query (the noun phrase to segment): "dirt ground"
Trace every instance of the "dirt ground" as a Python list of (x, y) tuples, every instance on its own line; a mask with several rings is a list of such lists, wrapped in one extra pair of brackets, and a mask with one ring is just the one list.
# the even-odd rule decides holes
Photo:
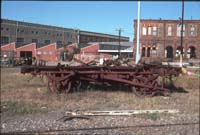
[[(42, 78), (32, 78), (31, 75), (26, 75), (20, 74), (20, 68), (1, 68), (1, 133), (21, 132), (28, 133), (38, 131), (45, 131), (49, 132), (54, 130), (58, 130), (64, 134), (132, 134), (137, 135), (150, 134), (159, 135), (163, 134), (170, 135), (168, 134), (177, 135), (199, 135), (199, 89), (200, 87), (199, 78), (191, 77), (183, 75), (177, 78), (174, 83), (177, 88), (169, 97), (159, 96), (144, 98), (137, 97), (133, 93), (123, 89), (115, 90), (106, 90), (92, 89), (74, 93), (57, 95), (49, 93)], [(76, 119), (66, 122), (56, 121), (64, 115), (65, 111), (74, 110), (72, 111), (81, 110), (142, 110), (144, 109), (178, 109), (181, 113), (168, 115), (166, 114), (161, 114), (126, 116), (117, 116), (93, 117), (89, 120)], [(167, 126), (158, 126), (163, 124)]]

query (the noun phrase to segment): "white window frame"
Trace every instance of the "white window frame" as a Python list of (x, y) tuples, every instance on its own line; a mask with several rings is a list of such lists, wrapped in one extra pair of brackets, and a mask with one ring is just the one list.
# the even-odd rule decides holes
[(150, 26), (148, 26), (148, 35), (151, 35), (152, 33), (152, 27)]
[[(177, 36), (180, 37), (181, 35), (181, 26), (182, 24), (178, 25), (180, 24), (177, 24)], [(183, 37), (185, 36), (185, 24), (183, 24)]]
[[(190, 36), (195, 36), (195, 27), (192, 25), (190, 28)], [(192, 33), (193, 33), (193, 34), (192, 35)]]
[(142, 35), (147, 35), (147, 29), (144, 25), (142, 28)]
[(170, 24), (167, 29), (167, 36), (172, 36), (172, 26)]
[(43, 51), (43, 55), (47, 55), (47, 51)]
[(157, 27), (155, 26), (153, 26), (153, 36), (157, 36)]

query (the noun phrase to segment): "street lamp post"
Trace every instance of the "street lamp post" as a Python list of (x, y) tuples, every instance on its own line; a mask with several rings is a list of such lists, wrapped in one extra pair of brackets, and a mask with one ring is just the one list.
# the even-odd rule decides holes
[(180, 65), (182, 68), (183, 62), (183, 31), (184, 17), (184, 0), (182, 0), (182, 12), (181, 25), (181, 50), (180, 61)]
[(137, 39), (136, 52), (136, 57), (135, 64), (137, 64), (139, 62), (140, 58), (140, 1), (138, 1), (138, 13), (137, 26)]

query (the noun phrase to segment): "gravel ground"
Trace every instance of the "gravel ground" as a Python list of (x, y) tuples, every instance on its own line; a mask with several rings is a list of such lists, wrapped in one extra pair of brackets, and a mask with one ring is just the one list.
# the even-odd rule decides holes
[[(8, 116), (3, 116), (1, 120), (1, 133), (21, 132), (18, 134), (25, 133), (31, 133), (41, 132), (42, 134), (46, 132), (56, 134), (115, 134), (121, 134), (142, 135), (150, 134), (153, 135), (199, 135), (199, 115), (185, 115), (181, 114), (165, 115), (160, 115), (159, 120), (154, 120), (147, 118), (135, 116), (91, 116), (89, 120), (83, 119), (73, 119), (68, 121), (58, 120), (63, 117), (65, 111), (61, 110), (40, 114), (30, 114), (18, 116), (6, 117)], [(58, 130), (56, 131), (53, 130)]]

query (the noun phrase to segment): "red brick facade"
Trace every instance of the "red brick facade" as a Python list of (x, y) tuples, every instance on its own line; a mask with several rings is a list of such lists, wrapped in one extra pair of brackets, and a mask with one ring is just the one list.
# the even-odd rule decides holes
[(20, 57), (20, 52), (24, 51), (28, 51), (32, 52), (32, 57), (36, 57), (36, 43), (31, 43), (26, 45), (25, 45), (15, 49), (16, 51), (16, 57)]
[(52, 43), (54, 44), (50, 44), (40, 48), (37, 48), (36, 59), (38, 59), (48, 61), (58, 61), (57, 53), (56, 44), (57, 43)]
[(99, 43), (95, 43), (97, 44), (92, 44), (92, 45), (81, 48), (80, 52), (81, 54), (86, 53), (94, 54), (98, 54), (99, 47)]
[(3, 46), (1, 46), (1, 51), (15, 51), (16, 47), (15, 46), (15, 42), (13, 42), (8, 44), (7, 44)]
[[(31, 53), (31, 57), (36, 57), (34, 58), (46, 61), (59, 61), (61, 60), (60, 53), (64, 51), (65, 49), (63, 47), (58, 49), (57, 48), (57, 44), (55, 43), (44, 46), (40, 48), (36, 48), (36, 43), (32, 43), (16, 48), (16, 45), (14, 41), (13, 43), (11, 43), (1, 46), (1, 53), (2, 57), (8, 57), (12, 58), (13, 57), (17, 58), (21, 57), (21, 53), (23, 52), (27, 52)], [(72, 45), (68, 45), (66, 49), (68, 52), (73, 52), (74, 48), (77, 48), (77, 44), (70, 44)]]
[[(178, 57), (180, 53), (181, 39), (181, 21), (179, 20), (141, 20), (140, 23), (141, 23), (140, 28), (140, 48), (141, 56), (147, 58), (162, 58), (160, 59), (167, 58), (173, 58), (173, 59)], [(200, 59), (200, 20), (184, 20), (183, 39), (183, 51), (184, 55), (183, 55), (185, 59), (196, 58)], [(136, 50), (137, 30), (137, 20), (134, 20), (134, 57), (135, 55)]]

